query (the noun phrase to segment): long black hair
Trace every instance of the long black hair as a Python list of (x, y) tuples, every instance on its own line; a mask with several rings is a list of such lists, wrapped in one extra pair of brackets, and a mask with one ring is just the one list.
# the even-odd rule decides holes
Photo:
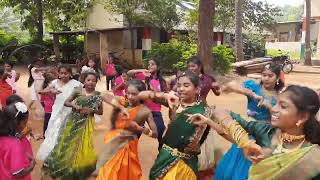
[(68, 72), (69, 72), (71, 76), (70, 79), (73, 79), (73, 74), (71, 66), (64, 64), (62, 64), (58, 66), (58, 72), (60, 73), (61, 68), (62, 69), (66, 69), (67, 71)]
[[(276, 82), (274, 89), (279, 92), (280, 91), (284, 88), (285, 84), (284, 83), (280, 77), (281, 72), (282, 70), (281, 71), (281, 66), (277, 64), (272, 64), (270, 65), (265, 67), (264, 71), (267, 70), (269, 70), (275, 74), (277, 79), (278, 79), (278, 82)], [(260, 85), (264, 84), (263, 83), (261, 80)]]
[(187, 71), (183, 73), (179, 76), (177, 78), (177, 82), (180, 78), (184, 77), (187, 77), (195, 87), (199, 87), (200, 85), (200, 80), (199, 76), (198, 76), (192, 72), (188, 70), (189, 71)]
[(34, 80), (32, 76), (31, 70), (36, 66), (34, 65), (40, 64), (42, 61), (38, 59), (39, 60), (36, 60), (31, 64), (28, 66), (29, 77), (28, 82), (28, 87), (31, 87), (32, 83), (33, 85)]
[[(136, 87), (136, 88), (139, 92), (147, 90), (146, 89), (146, 84), (142, 81), (137, 79), (133, 79), (128, 81), (128, 86), (132, 86)], [(112, 128), (113, 129), (115, 128), (115, 124), (119, 114), (122, 111), (118, 108), (114, 108), (113, 111), (111, 118), (111, 122)]]
[(206, 74), (204, 72), (203, 65), (199, 57), (197, 56), (192, 56), (192, 57), (188, 59), (187, 64), (192, 63), (198, 65), (198, 66), (200, 69), (201, 74)]
[(290, 93), (289, 97), (297, 108), (299, 112), (308, 112), (309, 114), (309, 119), (305, 122), (303, 130), (306, 140), (307, 140), (313, 144), (317, 144), (320, 145), (320, 123), (316, 118), (317, 113), (319, 109), (320, 105), (319, 97), (317, 93), (311, 89), (307, 87), (304, 87), (296, 85), (290, 85), (282, 92), (288, 92)]
[(55, 79), (54, 75), (51, 73), (44, 73), (44, 76), (43, 89), (47, 88), (50, 83), (51, 82)]
[[(157, 60), (153, 58), (148, 61), (154, 61), (157, 66), (157, 70), (155, 79), (158, 80), (159, 80), (160, 84), (160, 89), (162, 92), (166, 92), (168, 91), (167, 86), (167, 84), (165, 80), (161, 74), (160, 66), (160, 62)], [(155, 78), (151, 77), (147, 77), (145, 80), (146, 84), (148, 89), (152, 89), (150, 87), (150, 81)]]

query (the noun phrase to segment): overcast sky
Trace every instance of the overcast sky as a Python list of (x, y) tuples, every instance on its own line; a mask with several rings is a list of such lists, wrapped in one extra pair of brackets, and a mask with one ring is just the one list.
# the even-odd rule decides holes
[(303, 1), (305, 0), (253, 0), (256, 1), (265, 1), (269, 3), (269, 4), (273, 4), (279, 6), (291, 5), (296, 6), (303, 4)]

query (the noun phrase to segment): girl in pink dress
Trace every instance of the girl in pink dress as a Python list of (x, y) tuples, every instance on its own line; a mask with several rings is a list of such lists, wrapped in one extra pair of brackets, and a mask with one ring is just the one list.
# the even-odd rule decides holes
[(14, 70), (13, 69), (13, 63), (10, 61), (5, 61), (4, 66), (5, 72), (11, 76), (7, 77), (6, 82), (12, 87), (13, 93), (17, 93), (17, 87), (16, 83), (19, 79), (20, 78), (20, 74), (18, 73)]
[(107, 63), (105, 65), (106, 82), (106, 88), (108, 92), (110, 89), (110, 84), (111, 86), (111, 90), (113, 86), (113, 81), (117, 72), (116, 73), (115, 65), (113, 61), (114, 61), (114, 57), (111, 55), (109, 55), (108, 58)]
[(31, 144), (24, 134), (30, 132), (26, 128), (28, 118), (28, 114), (27, 106), (22, 102), (15, 102), (8, 105), (4, 112), (0, 112), (0, 144), (5, 144), (5, 146), (0, 146), (0, 175), (1, 179), (10, 180), (14, 180), (18, 179), (23, 180), (31, 180), (31, 172), (35, 165), (35, 161), (32, 154)]
[[(148, 62), (148, 69), (137, 69), (128, 71), (128, 75), (140, 80), (144, 80), (148, 90), (151, 90), (157, 92), (168, 92), (167, 83), (161, 75), (160, 72), (160, 65), (159, 61), (152, 59), (151, 58)], [(161, 149), (162, 145), (162, 137), (166, 127), (164, 123), (163, 118), (161, 111), (161, 104), (158, 104), (150, 100), (148, 100), (143, 103), (152, 111), (153, 118), (157, 126), (158, 138), (157, 137), (159, 144), (158, 149)]]
[(52, 73), (46, 73), (44, 74), (45, 80), (43, 84), (43, 90), (38, 93), (41, 95), (41, 103), (44, 109), (45, 114), (44, 118), (43, 131), (43, 139), (45, 136), (45, 132), (47, 128), (50, 118), (51, 118), (52, 108), (54, 104), (56, 98), (56, 94), (52, 93), (51, 90), (53, 89), (47, 89), (47, 87), (51, 84), (53, 80), (57, 79), (57, 77)]
[(114, 97), (115, 96), (125, 96), (126, 93), (128, 88), (127, 82), (128, 80), (127, 70), (122, 70), (118, 72), (118, 76), (115, 79), (113, 90)]

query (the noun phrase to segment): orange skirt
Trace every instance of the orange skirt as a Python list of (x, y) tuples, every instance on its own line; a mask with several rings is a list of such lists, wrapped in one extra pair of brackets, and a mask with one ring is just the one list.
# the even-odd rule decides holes
[[(99, 170), (99, 174), (98, 175), (97, 180), (141, 180), (142, 178), (142, 172), (138, 157), (138, 139), (137, 139), (130, 141), (126, 146), (118, 151), (110, 160), (105, 163), (103, 167)], [(109, 139), (111, 134), (115, 135), (118, 134), (114, 131), (113, 133), (109, 134), (108, 133), (105, 140)]]

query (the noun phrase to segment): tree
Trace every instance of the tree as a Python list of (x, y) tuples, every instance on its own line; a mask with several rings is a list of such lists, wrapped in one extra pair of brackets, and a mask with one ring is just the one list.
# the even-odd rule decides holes
[(180, 14), (177, 10), (177, 4), (179, 4), (180, 0), (147, 0), (146, 3), (147, 1), (145, 8), (146, 14), (143, 18), (145, 23), (158, 27), (167, 31), (168, 32), (172, 31), (175, 26), (179, 24), (180, 20), (182, 17), (182, 13)]
[(198, 32), (198, 54), (201, 60), (204, 65), (204, 71), (209, 74), (213, 74), (213, 56), (212, 52), (213, 40), (213, 21), (212, 21), (214, 14), (214, 0), (200, 0), (199, 5), (199, 11)]
[(53, 31), (68, 31), (77, 29), (81, 29), (85, 28), (85, 23), (88, 12), (88, 8), (92, 6), (93, 2), (93, 0), (46, 0), (45, 7), (45, 15), (46, 15), (45, 19), (47, 20), (46, 27)]
[(28, 29), (28, 30), (30, 34), (34, 39), (38, 41), (42, 41), (43, 37), (43, 26), (42, 22), (39, 22), (39, 20), (43, 15), (38, 13), (42, 13), (42, 9), (38, 10), (37, 8), (42, 8), (40, 0), (33, 1), (31, 0), (22, 1), (16, 0), (4, 0), (1, 2), (1, 6), (9, 7), (13, 7), (14, 11), (20, 14), (23, 20), (22, 23), (22, 28), (24, 29)]
[(236, 61), (243, 61), (244, 59), (243, 51), (242, 36), (242, 25), (243, 23), (242, 18), (243, 20), (242, 15), (243, 15), (242, 10), (243, 0), (236, 0), (235, 7), (235, 23), (236, 21), (235, 30), (235, 45), (236, 57)]
[(306, 28), (305, 45), (306, 50), (305, 53), (305, 59), (304, 64), (310, 66), (312, 65), (311, 58), (311, 53), (310, 36), (310, 27), (311, 11), (311, 0), (305, 0), (305, 4), (306, 8), (305, 9), (306, 11), (305, 24), (306, 22), (305, 27)]
[(22, 21), (22, 29), (27, 29), (33, 39), (41, 43), (43, 39), (43, 25), (45, 21), (47, 26), (51, 30), (69, 30), (81, 27), (84, 27), (87, 9), (92, 2), (92, 0), (27, 0), (23, 1), (19, 0), (4, 0), (0, 2), (0, 6), (9, 7), (13, 8), (16, 13), (20, 14)]
[[(243, 24), (245, 29), (250, 29), (254, 28), (256, 30), (261, 31), (266, 28), (270, 28), (276, 22), (274, 17), (281, 15), (279, 8), (264, 2), (247, 0), (242, 0), (243, 6), (242, 4), (243, 12)], [(214, 21), (215, 27), (221, 29), (222, 31), (228, 29), (233, 29), (235, 25), (235, 4), (236, 0), (215, 0), (215, 12)], [(190, 13), (188, 18), (187, 18), (189, 26), (193, 27), (197, 22), (198, 12), (194, 11)], [(195, 0), (196, 5), (199, 0)]]
[(304, 11), (303, 5), (295, 6), (287, 5), (285, 6), (280, 8), (281, 15), (280, 16), (276, 16), (275, 19), (278, 22), (293, 21), (297, 21), (302, 19), (303, 13), (303, 9)]

